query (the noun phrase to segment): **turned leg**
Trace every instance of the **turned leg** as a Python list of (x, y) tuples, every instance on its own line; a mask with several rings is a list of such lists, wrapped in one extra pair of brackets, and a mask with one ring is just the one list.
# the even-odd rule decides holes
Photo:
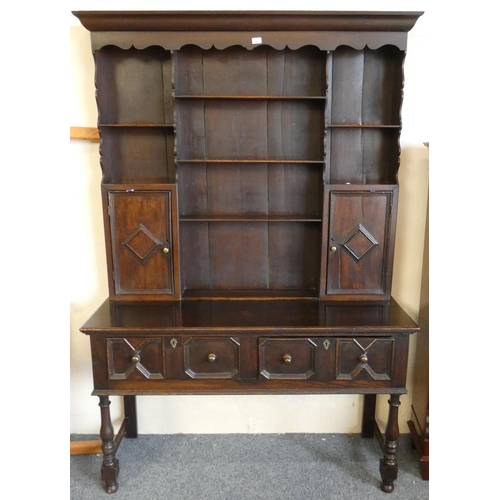
[(102, 443), (103, 460), (101, 470), (101, 478), (104, 483), (104, 488), (107, 493), (113, 493), (117, 491), (118, 487), (117, 479), (119, 470), (119, 462), (115, 457), (116, 449), (114, 439), (114, 430), (111, 422), (109, 406), (110, 402), (108, 396), (99, 396), (99, 405), (101, 409), (101, 424), (100, 435)]
[(136, 395), (129, 395), (123, 397), (124, 403), (124, 415), (126, 419), (126, 429), (125, 434), (127, 438), (137, 438), (138, 434), (137, 425)]
[(377, 394), (366, 394), (364, 397), (363, 418), (362, 421), (362, 437), (367, 438), (371, 438), (374, 436), (375, 416), (376, 406), (376, 402)]
[(382, 480), (381, 488), (383, 492), (391, 493), (394, 489), (394, 481), (396, 480), (398, 471), (396, 456), (399, 435), (398, 416), (398, 412), (400, 404), (399, 395), (391, 395), (389, 402), (390, 407), (388, 420), (385, 434), (384, 451), (384, 456), (380, 461), (380, 472)]

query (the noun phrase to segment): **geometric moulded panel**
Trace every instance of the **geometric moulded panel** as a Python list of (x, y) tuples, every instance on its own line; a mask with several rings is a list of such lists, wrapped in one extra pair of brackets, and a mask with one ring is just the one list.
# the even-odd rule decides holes
[(259, 340), (259, 368), (260, 376), (269, 380), (273, 379), (290, 380), (306, 380), (315, 376), (316, 370), (317, 344), (315, 341), (309, 338), (264, 338)]
[(221, 338), (204, 337), (192, 338), (185, 339), (183, 343), (184, 365), (184, 372), (192, 379), (226, 379), (239, 378), (240, 366), (240, 345), (239, 338), (235, 337)]
[(394, 348), (394, 339), (379, 339), (368, 338), (364, 339), (338, 339), (336, 343), (336, 379), (352, 381), (358, 379), (365, 380), (386, 381), (391, 379)]
[(357, 262), (379, 243), (361, 223), (358, 223), (356, 227), (338, 244), (345, 248), (350, 256), (354, 258)]
[(141, 222), (125, 239), (122, 243), (127, 248), (144, 264), (155, 253), (153, 252), (162, 246), (162, 242), (155, 237)]
[(164, 379), (163, 360), (163, 343), (162, 339), (135, 339), (117, 338), (115, 339), (107, 339), (108, 369), (108, 378), (111, 380), (139, 380)]

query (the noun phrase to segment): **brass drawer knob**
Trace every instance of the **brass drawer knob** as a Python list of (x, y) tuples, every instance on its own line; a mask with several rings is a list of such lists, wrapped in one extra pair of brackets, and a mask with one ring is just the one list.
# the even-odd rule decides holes
[(292, 356), (289, 354), (285, 354), (283, 357), (283, 362), (286, 364), (291, 364), (292, 360)]
[(141, 359), (139, 355), (138, 354), (134, 354), (131, 359), (131, 361), (135, 364), (139, 363)]
[(215, 354), (211, 353), (210, 355), (209, 353), (207, 360), (208, 358), (208, 361), (212, 363), (216, 361), (217, 357)]
[(361, 363), (367, 363), (368, 361), (368, 356), (367, 358), (366, 354), (363, 354), (358, 357), (360, 358), (358, 358)]

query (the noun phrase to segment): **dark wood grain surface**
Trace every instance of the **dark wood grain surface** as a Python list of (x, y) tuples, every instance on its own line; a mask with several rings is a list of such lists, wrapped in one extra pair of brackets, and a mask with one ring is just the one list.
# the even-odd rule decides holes
[[(396, 475), (397, 415), (400, 394), (405, 394), (410, 336), (419, 328), (391, 296), (397, 205), (404, 59), (407, 35), (422, 12), (180, 12), (78, 12), (74, 14), (91, 33), (101, 145), (102, 195), (109, 297), (80, 329), (90, 337), (94, 391), (100, 398), (104, 458), (101, 473), (107, 492), (117, 491), (118, 461), (115, 456), (122, 435), (137, 436), (136, 395), (173, 394), (364, 394), (363, 436), (381, 435), (375, 422), (375, 394), (390, 394), (390, 412), (380, 469), (383, 491), (391, 492)], [(125, 421), (115, 439), (108, 406), (110, 395), (125, 396)]]
[(307, 31), (319, 30), (332, 31), (397, 31), (406, 32), (410, 30), (423, 12), (393, 12), (303, 11), (196, 11), (189, 12), (177, 11), (73, 11), (73, 13), (89, 31), (215, 31), (244, 31), (261, 30), (280, 31), (284, 30)]
[(369, 332), (374, 330), (381, 331), (398, 331), (410, 333), (417, 331), (418, 327), (410, 317), (395, 300), (385, 303), (374, 305), (345, 304), (338, 305), (310, 300), (187, 300), (180, 302), (145, 302), (127, 303), (112, 301), (107, 299), (81, 329), (85, 333), (112, 333), (122, 329), (133, 332), (181, 330), (204, 329), (208, 330), (228, 328), (242, 330), (286, 330), (290, 332), (311, 329)]

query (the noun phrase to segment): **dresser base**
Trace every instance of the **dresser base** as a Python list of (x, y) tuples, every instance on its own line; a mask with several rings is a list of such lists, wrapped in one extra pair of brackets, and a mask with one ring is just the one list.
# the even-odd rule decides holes
[[(115, 437), (109, 410), (110, 402), (108, 396), (102, 395), (98, 397), (101, 410), (101, 435), (103, 458), (101, 469), (101, 478), (104, 490), (108, 493), (115, 493), (118, 489), (119, 461), (116, 457), (117, 452), (123, 437), (134, 438), (138, 437), (137, 428), (136, 395), (130, 395), (124, 396), (124, 402), (125, 416), (118, 432)], [(381, 448), (383, 455), (380, 461), (381, 490), (390, 494), (394, 489), (394, 482), (397, 478), (398, 470), (396, 455), (399, 434), (398, 421), (399, 393), (391, 395), (389, 401), (390, 408), (385, 437), (382, 433), (375, 419), (376, 399), (376, 394), (365, 395), (363, 415), (362, 434), (364, 438), (376, 438)]]

